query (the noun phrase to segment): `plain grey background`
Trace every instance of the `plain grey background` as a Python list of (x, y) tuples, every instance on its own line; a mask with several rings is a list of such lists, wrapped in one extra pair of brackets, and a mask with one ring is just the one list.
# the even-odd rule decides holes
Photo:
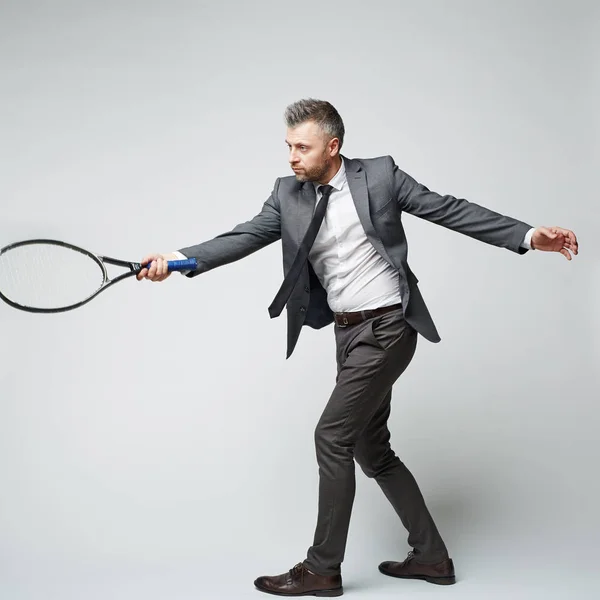
[[(367, 598), (597, 598), (599, 594), (598, 367), (600, 356), (598, 201), (600, 33), (598, 4), (592, 1), (254, 2), (1, 0), (0, 11), (0, 245), (35, 236), (62, 239), (111, 256), (139, 261), (149, 251), (168, 251), (213, 237), (258, 213), (277, 176), (290, 175), (282, 114), (286, 105), (304, 96), (328, 99), (340, 110), (348, 132), (343, 154), (354, 158), (391, 154), (402, 169), (435, 191), (461, 196), (536, 225), (561, 225), (577, 232), (582, 254), (569, 264), (562, 256), (530, 251), (524, 258), (407, 216), (411, 263), (443, 339), (436, 346), (421, 338), (414, 361), (395, 387), (391, 423), (393, 447), (415, 474), (454, 559), (460, 583), (449, 588), (387, 578), (377, 573), (377, 563), (406, 556), (406, 533), (378, 487), (357, 469), (357, 492), (343, 574), (347, 596)], [(292, 359), (285, 361), (285, 319), (270, 320), (266, 309), (282, 281), (280, 246), (276, 245), (191, 281), (177, 274), (161, 285), (133, 280), (110, 289), (84, 308), (60, 315), (30, 315), (0, 305), (0, 598), (8, 600), (257, 598), (253, 578), (283, 572), (305, 557), (316, 523), (318, 481), (312, 434), (336, 378), (333, 329), (304, 330)]]

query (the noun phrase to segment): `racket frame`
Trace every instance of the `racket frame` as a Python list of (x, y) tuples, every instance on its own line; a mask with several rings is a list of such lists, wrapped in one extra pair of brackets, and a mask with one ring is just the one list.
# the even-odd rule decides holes
[[(59, 246), (76, 251), (92, 259), (100, 268), (103, 274), (103, 281), (100, 287), (88, 297), (76, 303), (67, 306), (55, 308), (41, 308), (22, 305), (8, 298), (0, 291), (0, 298), (9, 305), (17, 309), (33, 313), (57, 313), (64, 312), (78, 308), (88, 303), (99, 294), (114, 284), (125, 279), (138, 274), (142, 269), (147, 267), (138, 262), (134, 262), (117, 259), (105, 256), (97, 255), (85, 249), (70, 243), (58, 240), (40, 238), (36, 239), (24, 240), (12, 243), (0, 249), (0, 255), (20, 246), (39, 244), (43, 244)], [(110, 280), (105, 264), (127, 268), (130, 270), (111, 279)]]

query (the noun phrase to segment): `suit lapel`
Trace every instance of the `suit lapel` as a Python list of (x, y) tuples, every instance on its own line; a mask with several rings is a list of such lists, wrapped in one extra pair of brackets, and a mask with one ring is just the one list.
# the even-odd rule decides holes
[(369, 198), (365, 172), (358, 161), (344, 158), (346, 166), (346, 174), (349, 187), (359, 218), (367, 237), (378, 253), (384, 257), (391, 265), (392, 263), (380, 238), (375, 229), (371, 218), (370, 211)]
[(370, 215), (368, 190), (364, 171), (356, 161), (350, 161), (346, 159), (346, 174), (349, 187), (359, 218), (367, 236), (374, 236), (375, 232)]

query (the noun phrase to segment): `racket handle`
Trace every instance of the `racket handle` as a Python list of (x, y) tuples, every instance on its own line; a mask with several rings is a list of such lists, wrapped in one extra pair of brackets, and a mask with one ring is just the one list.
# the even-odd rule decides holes
[(190, 259), (169, 261), (167, 263), (169, 271), (176, 271), (195, 270), (197, 267), (197, 261), (194, 257)]

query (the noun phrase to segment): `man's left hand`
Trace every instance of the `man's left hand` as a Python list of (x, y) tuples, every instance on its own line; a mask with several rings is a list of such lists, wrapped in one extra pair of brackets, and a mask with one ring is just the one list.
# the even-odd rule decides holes
[(533, 232), (531, 240), (531, 249), (552, 252), (559, 252), (565, 256), (568, 260), (572, 260), (571, 251), (574, 255), (578, 255), (578, 241), (573, 231), (554, 226), (555, 227), (539, 227)]

